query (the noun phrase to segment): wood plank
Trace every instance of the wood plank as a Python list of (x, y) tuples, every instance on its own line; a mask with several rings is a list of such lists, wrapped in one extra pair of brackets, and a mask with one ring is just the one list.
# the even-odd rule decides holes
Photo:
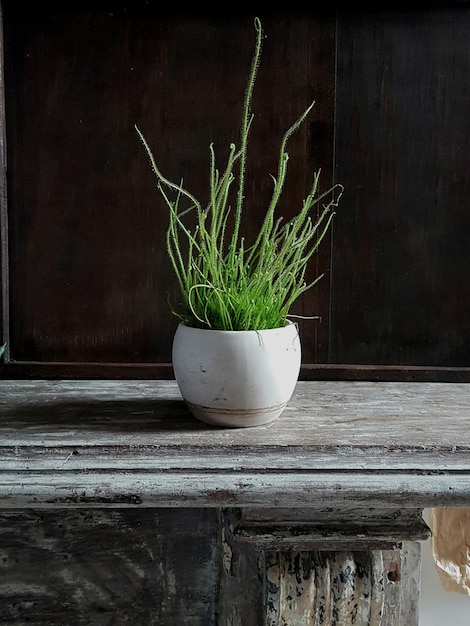
[(364, 472), (357, 475), (350, 472), (290, 472), (283, 474), (280, 470), (265, 472), (192, 471), (187, 470), (166, 472), (161, 467), (149, 472), (134, 472), (120, 468), (116, 459), (116, 467), (112, 471), (90, 472), (37, 472), (26, 470), (22, 472), (0, 472), (0, 507), (6, 508), (115, 507), (278, 507), (324, 507), (342, 504), (345, 510), (355, 509), (358, 501), (372, 508), (388, 506), (399, 507), (470, 506), (470, 487), (469, 472), (432, 475), (420, 473), (379, 473), (370, 475)]
[(201, 423), (190, 416), (174, 381), (9, 381), (0, 381), (0, 440), (17, 446), (57, 444), (84, 446), (88, 444), (124, 445), (132, 441), (132, 445), (188, 445), (208, 450), (243, 447), (247, 452), (265, 446), (284, 449), (303, 448), (314, 453), (337, 448), (343, 453), (350, 447), (382, 451), (390, 456), (421, 450), (451, 457), (460, 450), (467, 451), (470, 447), (470, 430), (465, 426), (470, 409), (470, 387), (464, 383), (380, 383), (368, 382), (300, 381), (284, 413), (274, 424), (252, 429), (216, 429)]
[(426, 507), (438, 504), (463, 505), (470, 501), (470, 435), (466, 424), (470, 409), (469, 387), (464, 384), (437, 384), (334, 382), (300, 382), (288, 407), (279, 420), (269, 426), (252, 429), (220, 429), (207, 427), (190, 416), (174, 381), (56, 381), (0, 381), (0, 476), (1, 498), (5, 506), (19, 506), (21, 502), (41, 506), (99, 506), (299, 506), (322, 506), (335, 501), (352, 508), (358, 499), (372, 507), (387, 505)]
[[(2, 2), (5, 49), (5, 72), (8, 148), (10, 247), (9, 271), (10, 288), (3, 284), (13, 320), (8, 345), (13, 360), (58, 364), (67, 362), (90, 363), (171, 363), (171, 339), (177, 322), (168, 305), (168, 296), (177, 306), (180, 299), (165, 245), (167, 207), (155, 187), (155, 179), (134, 128), (137, 123), (154, 150), (160, 169), (172, 180), (181, 181), (205, 205), (208, 199), (209, 145), (213, 144), (221, 170), (232, 141), (238, 145), (242, 103), (255, 40), (253, 16), (242, 10), (190, 14), (138, 1), (128, 8), (115, 1), (106, 5), (74, 3), (63, 8), (47, 2), (26, 13), (10, 0)], [(289, 142), (289, 173), (279, 211), (286, 219), (302, 206), (318, 167), (323, 165), (322, 187), (329, 187), (332, 175), (334, 78), (334, 19), (295, 12), (267, 10), (261, 17), (266, 35), (253, 102), (256, 117), (252, 128), (245, 193), (246, 205), (242, 227), (247, 242), (252, 241), (269, 202), (283, 134), (315, 98), (318, 102), (312, 117)], [(326, 277), (319, 287), (324, 296), (317, 298), (318, 288), (301, 299), (296, 312), (328, 316), (329, 281)], [(308, 321), (304, 353), (306, 362), (315, 362), (318, 350), (327, 346), (327, 321), (322, 326)], [(329, 270), (329, 247), (312, 272)]]
[(470, 295), (467, 277), (470, 258), (467, 237), (470, 226), (468, 203), (470, 180), (467, 155), (470, 149), (467, 113), (470, 95), (468, 34), (470, 26), (470, 15), (465, 3), (443, 3), (436, 7), (384, 7), (377, 10), (350, 10), (338, 16), (337, 46), (336, 177), (346, 187), (335, 225), (332, 296), (330, 362), (385, 365), (468, 366)]

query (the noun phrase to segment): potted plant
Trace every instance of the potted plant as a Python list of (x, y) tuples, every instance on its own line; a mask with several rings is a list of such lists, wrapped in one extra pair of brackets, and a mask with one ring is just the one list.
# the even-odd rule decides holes
[[(243, 104), (243, 113), (239, 147), (231, 144), (225, 169), (217, 169), (213, 145), (210, 145), (210, 174), (208, 200), (204, 205), (180, 184), (168, 180), (158, 167), (152, 151), (142, 132), (136, 127), (150, 160), (159, 191), (169, 209), (169, 222), (166, 235), (167, 250), (178, 282), (182, 298), (182, 310), (172, 310), (180, 319), (173, 342), (172, 360), (175, 377), (183, 397), (194, 415), (204, 422), (221, 426), (255, 426), (272, 421), (280, 415), (293, 393), (300, 372), (301, 348), (297, 325), (288, 318), (292, 304), (322, 276), (307, 285), (305, 278), (306, 268), (328, 230), (342, 190), (339, 184), (324, 193), (318, 193), (320, 170), (313, 174), (312, 186), (296, 216), (286, 221), (276, 215), (276, 208), (286, 179), (288, 158), (287, 145), (290, 138), (306, 119), (313, 106), (313, 102), (284, 134), (280, 147), (277, 176), (273, 176), (272, 196), (254, 242), (248, 245), (241, 233), (248, 138), (252, 122), (251, 101), (260, 58), (263, 33), (260, 20), (255, 18), (256, 43)], [(194, 226), (187, 224), (190, 214), (196, 217)], [(231, 199), (236, 205), (231, 213)]]

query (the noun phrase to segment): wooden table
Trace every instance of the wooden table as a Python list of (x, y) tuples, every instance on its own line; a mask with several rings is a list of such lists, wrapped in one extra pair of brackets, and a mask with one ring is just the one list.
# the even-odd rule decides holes
[(197, 422), (188, 412), (173, 381), (0, 381), (0, 622), (19, 624), (31, 619), (37, 624), (137, 624), (223, 626), (331, 625), (410, 626), (418, 625), (419, 543), (430, 534), (420, 515), (424, 508), (438, 506), (470, 506), (470, 386), (456, 383), (300, 382), (288, 407), (276, 423), (252, 429), (216, 429)]

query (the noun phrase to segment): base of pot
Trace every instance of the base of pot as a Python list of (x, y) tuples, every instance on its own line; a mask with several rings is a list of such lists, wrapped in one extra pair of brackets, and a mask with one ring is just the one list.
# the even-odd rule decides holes
[(234, 428), (242, 428), (259, 426), (273, 422), (281, 415), (287, 403), (271, 407), (246, 410), (227, 410), (197, 405), (186, 401), (187, 406), (191, 412), (199, 421), (216, 426)]

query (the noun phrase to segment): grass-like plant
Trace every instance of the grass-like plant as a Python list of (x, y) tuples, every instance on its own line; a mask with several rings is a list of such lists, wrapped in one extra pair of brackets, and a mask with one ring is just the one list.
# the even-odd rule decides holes
[[(286, 222), (274, 214), (286, 180), (288, 159), (287, 144), (289, 139), (309, 115), (314, 103), (309, 106), (284, 134), (280, 148), (277, 176), (272, 176), (273, 184), (272, 196), (254, 243), (248, 246), (241, 232), (248, 139), (252, 122), (251, 101), (261, 54), (263, 34), (260, 20), (255, 18), (256, 44), (244, 100), (239, 149), (232, 142), (224, 171), (217, 170), (214, 149), (210, 144), (210, 165), (209, 198), (204, 205), (180, 184), (172, 182), (162, 174), (147, 141), (141, 131), (136, 128), (149, 157), (159, 190), (169, 209), (169, 222), (166, 241), (168, 251), (179, 285), (183, 300), (183, 310), (174, 312), (186, 325), (217, 330), (260, 330), (285, 326), (292, 304), (322, 276), (307, 284), (305, 278), (308, 263), (317, 250), (329, 228), (342, 190), (339, 184), (324, 193), (319, 193), (320, 170), (314, 173), (312, 186), (297, 215)], [(234, 212), (230, 203), (232, 183), (237, 179), (237, 185)], [(194, 228), (188, 225), (189, 213), (197, 215)], [(232, 212), (229, 232), (229, 217)]]

